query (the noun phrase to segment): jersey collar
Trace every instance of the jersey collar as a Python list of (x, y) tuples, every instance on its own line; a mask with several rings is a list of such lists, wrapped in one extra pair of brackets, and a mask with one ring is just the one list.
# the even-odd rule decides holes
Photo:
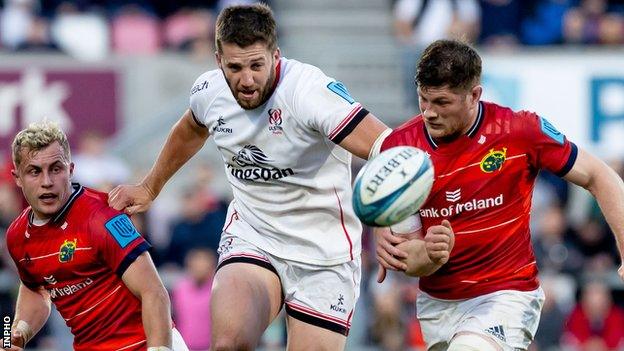
[(281, 77), (281, 65), (282, 59), (280, 58), (277, 63), (275, 69), (275, 79), (271, 88), (271, 91), (274, 91), (279, 82), (279, 81)]
[[(66, 216), (75, 201), (84, 191), (84, 187), (77, 183), (72, 183), (73, 190), (68, 200), (58, 212), (54, 216), (48, 223), (57, 224), (61, 222)], [(31, 209), (28, 218), (28, 225), (32, 226), (33, 224), (34, 215)]]
[[(483, 110), (484, 112), (483, 103), (479, 101), (477, 117), (471, 128), (464, 134), (470, 138), (473, 138), (476, 134), (480, 127), (484, 118), (483, 117)], [(431, 136), (426, 128), (425, 124), (423, 122), (423, 127), (426, 137), (426, 138), (430, 145), (433, 149), (437, 149), (439, 147), (435, 141)]]

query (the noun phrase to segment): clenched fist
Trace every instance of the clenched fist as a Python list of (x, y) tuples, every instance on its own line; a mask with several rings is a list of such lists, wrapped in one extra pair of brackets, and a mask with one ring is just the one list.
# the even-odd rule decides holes
[(454, 234), (450, 222), (447, 220), (443, 220), (441, 225), (432, 226), (428, 228), (424, 238), (426, 251), (430, 259), (433, 263), (441, 265), (446, 263), (449, 259), (451, 251), (454, 245)]

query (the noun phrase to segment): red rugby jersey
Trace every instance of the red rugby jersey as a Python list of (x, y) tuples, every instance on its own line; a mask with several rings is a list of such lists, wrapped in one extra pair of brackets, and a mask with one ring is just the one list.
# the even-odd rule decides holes
[(539, 169), (547, 169), (563, 177), (572, 167), (577, 157), (577, 148), (545, 119), (526, 111), (515, 112), (508, 108), (491, 103), (480, 102), (477, 120), (468, 132), (452, 142), (437, 145), (426, 130), (422, 116), (417, 116), (392, 132), (384, 141), (381, 150), (400, 145), (411, 145), (426, 151), (431, 157), (435, 171), (435, 180), (429, 197), (419, 212), (424, 228), (440, 224), (443, 219), (449, 219), (457, 237), (449, 262), (432, 275), (420, 279), (420, 289), (435, 297), (445, 299), (458, 299), (469, 298), (505, 289), (528, 291), (538, 287), (536, 262), (530, 240), (529, 221), (533, 187)]
[(42, 286), (50, 293), (53, 302), (74, 335), (74, 349), (78, 351), (145, 350), (146, 338), (142, 324), (141, 303), (123, 283), (121, 276), (133, 261), (151, 246), (139, 234), (127, 216), (107, 206), (107, 194), (73, 184), (74, 190), (68, 202), (55, 217), (43, 226), (33, 226), (31, 209), (27, 208), (11, 225), (7, 233), (7, 245), (12, 258), (16, 263), (22, 283), (33, 289)]

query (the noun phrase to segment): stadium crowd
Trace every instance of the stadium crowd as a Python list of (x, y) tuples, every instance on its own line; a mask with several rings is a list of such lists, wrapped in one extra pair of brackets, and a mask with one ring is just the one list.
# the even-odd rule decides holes
[[(540, 279), (547, 296), (533, 350), (624, 350), (624, 287), (615, 271), (620, 263), (613, 237), (596, 204), (584, 197), (578, 200), (567, 184), (554, 175), (542, 173), (533, 197), (532, 239), (541, 274)], [(165, 50), (181, 50), (212, 57), (214, 17), (230, 0), (195, 1), (65, 1), (3, 0), (0, 12), (0, 42), (2, 49), (10, 51), (49, 50), (87, 58), (96, 58), (111, 54), (156, 54)], [(582, 48), (588, 45), (624, 45), (624, 1), (590, 0), (432, 0), (394, 0), (396, 38), (404, 47), (405, 56), (413, 61), (427, 42), (460, 34), (483, 47), (508, 50), (516, 46), (565, 45)], [(176, 202), (161, 204), (145, 215), (132, 217), (139, 231), (155, 246), (150, 251), (172, 297), (174, 319), (191, 350), (207, 350), (210, 346), (208, 305), (220, 230), (225, 220), (228, 199), (219, 197), (211, 186), (212, 166), (203, 163), (193, 171), (194, 178), (185, 185)], [(374, 255), (374, 236), (365, 228), (361, 300), (358, 304), (348, 345), (363, 345), (390, 350), (425, 350), (414, 310), (418, 281), (399, 274), (390, 274), (383, 285), (375, 283), (377, 266)], [(76, 167), (75, 181), (105, 191), (120, 183), (134, 180), (135, 170), (120, 158), (106, 153), (106, 140), (95, 133), (85, 135), (76, 149), (74, 160)], [(0, 246), (4, 244), (4, 232), (25, 204), (11, 176), (11, 162), (8, 154), (0, 157), (0, 212)], [(3, 248), (0, 263), (0, 316), (12, 315), (16, 279)], [(64, 345), (71, 345), (71, 336), (57, 326), (64, 322), (52, 320), (46, 328), (29, 346), (65, 350)], [(285, 345), (284, 320), (280, 319), (264, 334), (265, 349), (280, 349)], [(624, 158), (612, 157), (608, 162), (624, 179)], [(171, 209), (165, 219), (158, 207)], [(91, 40), (77, 40), (76, 35), (84, 35)], [(574, 201), (588, 201), (581, 207)], [(411, 84), (413, 74), (405, 73)]]

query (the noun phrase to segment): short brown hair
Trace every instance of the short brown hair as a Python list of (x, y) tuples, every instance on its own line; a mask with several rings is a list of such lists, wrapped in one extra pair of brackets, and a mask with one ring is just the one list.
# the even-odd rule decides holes
[(12, 143), (12, 154), (14, 166), (18, 168), (22, 160), (21, 157), (21, 152), (24, 148), (33, 153), (43, 149), (55, 142), (58, 142), (63, 147), (65, 159), (69, 162), (71, 158), (70, 146), (67, 138), (64, 132), (59, 128), (57, 124), (49, 122), (42, 122), (30, 124), (28, 128), (22, 130), (16, 135)]
[(480, 82), (482, 67), (481, 59), (476, 50), (469, 45), (463, 42), (455, 40), (437, 40), (428, 46), (423, 53), (417, 67), (417, 71), (415, 79), (416, 84), (420, 87), (440, 87), (447, 86), (451, 89), (459, 89), (468, 90)]
[(222, 43), (232, 43), (244, 48), (259, 42), (265, 43), (270, 51), (274, 51), (277, 47), (276, 23), (272, 11), (269, 6), (263, 3), (258, 3), (251, 5), (237, 5), (228, 7), (222, 10), (217, 19), (216, 25), (215, 42), (216, 47), (219, 53), (222, 53)]

